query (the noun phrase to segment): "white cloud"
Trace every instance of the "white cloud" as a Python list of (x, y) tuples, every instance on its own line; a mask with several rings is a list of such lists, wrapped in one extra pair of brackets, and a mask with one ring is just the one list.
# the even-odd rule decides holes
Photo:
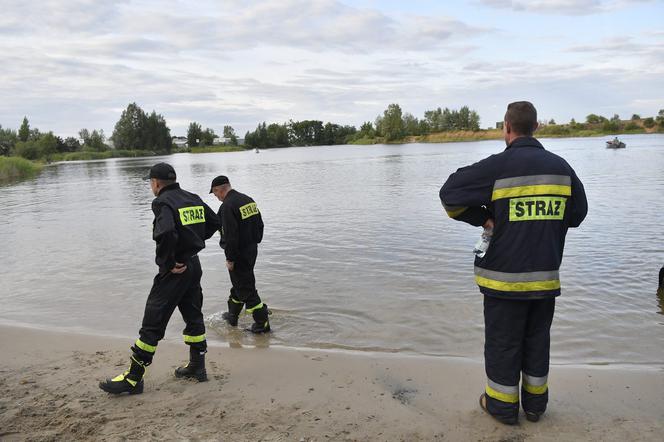
[[(491, 122), (519, 87), (535, 92), (542, 101), (554, 85), (567, 85), (549, 100), (564, 96), (573, 102), (580, 86), (595, 91), (591, 78), (610, 89), (620, 83), (631, 102), (648, 98), (644, 91), (661, 84), (643, 68), (649, 63), (651, 73), (663, 70), (661, 33), (634, 28), (607, 41), (571, 43), (558, 28), (543, 31), (537, 38), (553, 42), (546, 54), (532, 53), (525, 64), (516, 53), (506, 54), (503, 49), (522, 37), (515, 28), (499, 29), (501, 24), (434, 14), (417, 14), (404, 3), (403, 14), (381, 8), (358, 8), (336, 0), (228, 1), (184, 1), (133, 0), (100, 2), (92, 0), (54, 1), (39, 2), (4, 1), (0, 24), (0, 50), (3, 54), (3, 75), (0, 85), (0, 125), (16, 128), (25, 114), (33, 126), (65, 135), (74, 134), (81, 128), (102, 128), (110, 135), (122, 109), (131, 102), (164, 115), (174, 134), (182, 134), (191, 120), (220, 131), (224, 124), (232, 124), (240, 134), (264, 120), (281, 122), (290, 119), (318, 119), (356, 125), (375, 118), (389, 103), (399, 102), (404, 110), (420, 117), (425, 110), (441, 106), (457, 107), (467, 104), (480, 112), (484, 122)], [(493, 2), (492, 6), (533, 8), (537, 2)], [(583, 11), (619, 4), (615, 2), (581, 2)], [(552, 1), (549, 6), (563, 11), (570, 2)], [(583, 105), (601, 102), (585, 94)], [(551, 32), (563, 35), (551, 40)]]
[(626, 7), (638, 3), (648, 3), (653, 0), (480, 0), (480, 3), (492, 7), (517, 11), (545, 14), (578, 15), (585, 15), (605, 12)]

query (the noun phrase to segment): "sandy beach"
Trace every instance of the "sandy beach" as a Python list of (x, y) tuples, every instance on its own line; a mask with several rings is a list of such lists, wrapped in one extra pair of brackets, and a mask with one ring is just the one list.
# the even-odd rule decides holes
[(539, 423), (530, 423), (522, 416), (519, 426), (507, 427), (496, 422), (480, 410), (476, 403), (484, 382), (483, 365), (468, 360), (273, 348), (247, 348), (211, 347), (208, 356), (209, 383), (175, 380), (172, 371), (188, 355), (184, 344), (168, 341), (160, 343), (154, 365), (149, 367), (144, 395), (112, 397), (97, 388), (98, 381), (126, 369), (130, 340), (2, 326), (0, 343), (1, 361), (0, 440), (115, 440), (342, 441), (399, 441), (462, 440), (485, 441), (576, 440), (590, 441), (661, 440), (664, 429), (664, 408), (661, 403), (664, 390), (664, 371), (660, 369), (553, 366), (550, 376), (551, 398), (548, 412)]

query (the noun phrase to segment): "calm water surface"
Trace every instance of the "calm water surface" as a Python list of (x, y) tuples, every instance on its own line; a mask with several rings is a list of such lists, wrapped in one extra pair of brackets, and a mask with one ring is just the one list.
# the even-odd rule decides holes
[[(180, 154), (162, 158), (127, 159), (61, 164), (46, 168), (39, 178), (1, 189), (2, 224), (0, 228), (0, 322), (135, 338), (154, 272), (150, 203), (152, 199), (148, 183), (140, 179), (150, 165), (162, 159), (174, 165), (183, 188), (200, 194), (216, 210), (219, 203), (207, 193), (212, 176), (227, 174), (235, 188), (256, 198), (267, 226), (256, 269), (259, 292), (273, 311), (271, 322), (275, 332), (267, 337), (255, 337), (227, 327), (219, 320), (231, 286), (216, 235), (201, 254), (206, 313), (210, 339), (237, 345), (275, 345), (397, 352), (481, 359), (483, 340), (482, 298), (473, 280), (473, 247), (481, 230), (446, 218), (438, 198), (438, 191), (450, 172), (503, 149), (501, 141), (467, 143), (316, 147), (215, 154)], [(564, 294), (558, 298), (553, 330), (552, 362), (562, 364), (574, 363), (664, 365), (664, 299), (657, 294), (657, 272), (664, 263), (664, 244), (661, 221), (664, 205), (664, 135), (624, 136), (628, 148), (621, 150), (604, 149), (605, 138), (542, 140), (547, 148), (567, 159), (585, 184), (591, 210), (581, 229), (570, 229), (561, 274)], [(176, 311), (167, 332), (168, 340), (178, 340), (183, 323)], [(249, 326), (250, 316), (240, 320)]]

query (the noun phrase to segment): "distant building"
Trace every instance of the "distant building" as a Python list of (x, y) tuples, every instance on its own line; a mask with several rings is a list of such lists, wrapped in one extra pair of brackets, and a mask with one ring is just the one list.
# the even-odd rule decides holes
[(502, 121), (498, 122), (496, 122), (496, 129), (498, 129), (502, 130), (503, 128), (504, 122)]
[(180, 148), (184, 148), (188, 147), (188, 141), (186, 137), (180, 136), (176, 136), (172, 137), (172, 142), (176, 147)]
[(229, 143), (230, 142), (230, 138), (215, 136), (213, 139), (213, 145), (224, 145)]

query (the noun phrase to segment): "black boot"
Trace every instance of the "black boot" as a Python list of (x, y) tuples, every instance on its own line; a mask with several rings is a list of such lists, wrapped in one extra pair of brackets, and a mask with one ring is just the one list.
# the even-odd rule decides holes
[(270, 312), (268, 308), (267, 304), (263, 304), (261, 308), (257, 309), (252, 312), (252, 315), (255, 322), (252, 324), (251, 328), (247, 329), (249, 331), (253, 333), (258, 334), (266, 333), (271, 331), (268, 317)]
[(175, 376), (178, 378), (192, 378), (197, 380), (200, 382), (204, 382), (208, 380), (205, 365), (205, 356), (206, 350), (203, 350), (190, 346), (190, 361), (185, 366), (179, 367), (175, 370)]
[(119, 394), (127, 392), (131, 395), (136, 394), (142, 394), (144, 385), (143, 377), (146, 370), (146, 366), (150, 364), (140, 361), (134, 354), (131, 358), (131, 362), (129, 370), (111, 379), (107, 379), (104, 381), (99, 383), (99, 387), (106, 392), (113, 394)]
[(228, 306), (228, 312), (224, 312), (222, 315), (222, 319), (226, 321), (231, 326), (236, 327), (238, 324), (238, 318), (240, 314), (243, 307), (243, 302), (236, 300), (232, 295), (227, 302)]

